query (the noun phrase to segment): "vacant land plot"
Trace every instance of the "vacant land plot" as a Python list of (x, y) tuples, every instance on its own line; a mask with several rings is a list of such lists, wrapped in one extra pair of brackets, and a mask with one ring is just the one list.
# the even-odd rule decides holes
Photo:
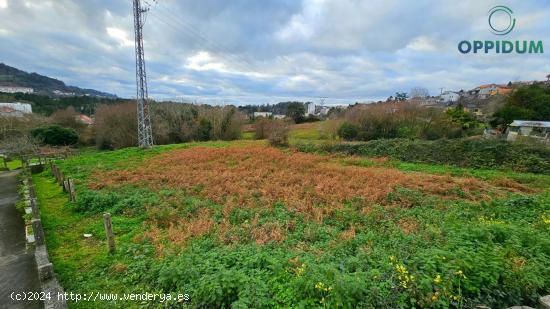
[[(426, 165), (387, 163), (386, 159), (366, 159), (336, 155), (326, 156), (282, 150), (264, 146), (263, 142), (238, 142), (234, 143), (208, 143), (156, 148), (150, 152), (128, 149), (107, 153), (87, 154), (58, 163), (66, 174), (77, 179), (78, 203), (69, 203), (46, 172), (35, 177), (53, 262), (65, 288), (70, 291), (96, 290), (114, 292), (150, 291), (188, 293), (191, 306), (254, 307), (386, 307), (471, 306), (482, 305), (500, 307), (517, 304), (534, 304), (538, 296), (550, 289), (550, 178), (543, 175), (451, 169)], [(101, 220), (102, 212), (111, 212), (119, 249), (113, 257), (107, 255)], [(133, 307), (141, 304), (112, 302), (108, 306)], [(80, 302), (73, 307), (95, 307), (91, 303)], [(82, 233), (93, 233), (92, 239), (82, 238)]]

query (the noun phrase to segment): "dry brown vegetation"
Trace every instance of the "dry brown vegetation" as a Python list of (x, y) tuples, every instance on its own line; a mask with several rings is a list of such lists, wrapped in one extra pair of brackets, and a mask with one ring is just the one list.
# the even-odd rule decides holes
[[(222, 243), (228, 244), (252, 241), (259, 245), (270, 243), (281, 243), (295, 227), (295, 222), (258, 223), (258, 215), (240, 226), (231, 224), (231, 214), (238, 209), (267, 209), (277, 202), (282, 202), (289, 210), (302, 215), (305, 220), (320, 223), (345, 207), (344, 203), (348, 201), (363, 214), (368, 214), (376, 203), (390, 207), (410, 208), (418, 205), (418, 196), (397, 193), (392, 199), (388, 197), (398, 187), (421, 192), (427, 195), (436, 195), (444, 199), (461, 199), (480, 200), (502, 195), (508, 191), (525, 192), (526, 188), (510, 180), (490, 183), (473, 178), (455, 177), (448, 175), (434, 175), (418, 172), (406, 173), (393, 168), (379, 166), (365, 167), (344, 164), (341, 157), (286, 151), (266, 146), (252, 145), (246, 148), (240, 147), (214, 148), (202, 147), (170, 151), (146, 160), (139, 168), (109, 171), (95, 170), (89, 185), (91, 189), (113, 188), (130, 184), (156, 191), (164, 189), (176, 189), (186, 196), (196, 196), (210, 200), (222, 205), (222, 219), (215, 222), (211, 208), (203, 207), (192, 217), (182, 217), (173, 208), (159, 209), (155, 206), (151, 207), (150, 229), (143, 235), (152, 241), (159, 256), (166, 252), (166, 246), (182, 247), (192, 239), (214, 232)], [(405, 234), (415, 233), (419, 227), (414, 219), (403, 219), (397, 223)], [(355, 231), (353, 226), (340, 235), (340, 239), (354, 239)], [(169, 211), (168, 215), (155, 217), (159, 211)], [(387, 158), (380, 158), (377, 162), (383, 163)]]
[[(395, 169), (383, 167), (370, 167), (342, 166), (336, 158), (312, 154), (284, 151), (266, 146), (257, 146), (249, 148), (210, 148), (202, 147), (172, 151), (145, 161), (138, 170), (96, 171), (90, 186), (94, 189), (132, 184), (158, 190), (166, 188), (179, 189), (189, 194), (200, 196), (230, 207), (269, 205), (281, 200), (287, 207), (303, 213), (307, 217), (320, 221), (326, 212), (341, 207), (343, 202), (356, 198), (375, 203), (384, 203), (388, 195), (397, 186), (451, 198), (462, 196), (469, 199), (478, 199), (505, 192), (498, 184), (489, 184), (473, 178), (463, 178), (417, 173), (405, 173)], [(522, 186), (512, 186), (508, 181), (505, 187), (521, 190)], [(459, 188), (461, 193), (455, 193)]]

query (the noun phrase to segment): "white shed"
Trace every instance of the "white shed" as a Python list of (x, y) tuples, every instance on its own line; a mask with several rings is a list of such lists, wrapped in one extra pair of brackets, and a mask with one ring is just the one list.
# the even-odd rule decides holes
[(514, 120), (509, 126), (507, 132), (507, 140), (511, 141), (515, 140), (519, 136), (526, 136), (539, 139), (548, 140), (550, 139), (550, 121), (532, 121), (518, 120)]

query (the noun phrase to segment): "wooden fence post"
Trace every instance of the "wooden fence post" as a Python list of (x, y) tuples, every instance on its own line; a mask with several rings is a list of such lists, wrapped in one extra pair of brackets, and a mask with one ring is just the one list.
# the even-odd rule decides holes
[(104, 224), (106, 232), (106, 235), (108, 243), (109, 253), (112, 254), (115, 252), (115, 245), (114, 234), (112, 229), (112, 225), (111, 216), (109, 213), (104, 213), (103, 218), (104, 216)]
[(63, 186), (63, 183), (65, 179), (65, 177), (62, 171), (59, 171), (59, 175), (58, 184), (61, 186)]
[(69, 197), (69, 201), (74, 202), (76, 202), (76, 192), (73, 179), (68, 179)]
[(56, 180), (57, 182), (58, 178), (58, 172), (57, 167), (53, 162), (52, 164), (52, 173)]

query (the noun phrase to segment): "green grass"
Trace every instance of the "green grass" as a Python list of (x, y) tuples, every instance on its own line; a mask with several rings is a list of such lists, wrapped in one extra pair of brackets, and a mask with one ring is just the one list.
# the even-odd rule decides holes
[[(396, 168), (402, 171), (477, 177), (485, 182), (507, 177), (539, 190), (536, 194), (526, 195), (510, 193), (497, 198), (474, 200), (436, 196), (420, 191), (397, 187), (382, 203), (367, 202), (359, 198), (343, 202), (343, 207), (317, 221), (308, 219), (285, 204), (262, 205), (260, 198), (256, 207), (235, 207), (227, 211), (225, 205), (202, 199), (199, 194), (167, 188), (153, 192), (146, 188), (129, 186), (97, 191), (87, 189), (88, 176), (95, 170), (136, 169), (143, 160), (167, 151), (198, 146), (215, 147), (244, 147), (266, 142), (239, 141), (198, 143), (154, 147), (151, 151), (132, 148), (108, 152), (90, 151), (58, 163), (65, 174), (76, 179), (79, 203), (67, 203), (67, 197), (56, 184), (48, 171), (33, 176), (38, 194), (50, 256), (61, 283), (67, 291), (79, 292), (96, 291), (116, 293), (127, 292), (174, 292), (190, 294), (193, 306), (216, 307), (303, 307), (343, 307), (472, 307), (483, 305), (498, 308), (517, 304), (534, 305), (538, 297), (550, 290), (550, 189), (548, 176), (486, 169), (482, 170), (447, 166), (340, 157), (341, 163), (367, 167)], [(208, 210), (216, 227), (207, 233), (177, 244), (167, 241), (170, 228), (180, 218), (192, 221), (200, 216), (201, 210)], [(118, 249), (116, 255), (108, 256), (101, 214), (104, 210), (112, 213)], [(286, 237), (279, 242), (255, 243), (257, 229), (270, 232), (273, 227), (282, 227)], [(139, 307), (139, 303), (81, 303), (70, 303), (70, 308)], [(158, 244), (142, 236), (154, 226), (159, 226)], [(230, 223), (222, 240), (219, 229), (225, 217)], [(92, 240), (83, 239), (83, 233), (93, 233)]]
[[(21, 161), (17, 159), (13, 159), (15, 160), (8, 161), (7, 164), (9, 170), (14, 170), (21, 167), (22, 165)], [(2, 158), (0, 158), (0, 167), (4, 168), (4, 159)]]
[(311, 127), (311, 128), (292, 129), (289, 134), (289, 139), (294, 140), (318, 140), (322, 139), (320, 134), (319, 132), (319, 128), (315, 127)]
[(241, 139), (246, 140), (254, 140), (254, 132), (243, 132), (241, 136)]
[[(69, 292), (80, 293), (102, 292), (109, 293), (115, 293), (151, 291), (148, 287), (138, 284), (134, 285), (129, 289), (125, 278), (117, 268), (134, 261), (132, 255), (122, 254), (129, 248), (123, 244), (130, 243), (133, 237), (143, 231), (143, 216), (127, 217), (122, 215), (113, 217), (113, 227), (119, 251), (114, 255), (108, 254), (102, 214), (84, 215), (74, 212), (67, 200), (67, 196), (57, 184), (49, 172), (45, 172), (33, 176), (33, 180), (37, 193), (49, 256), (51, 261), (54, 265), (54, 270), (64, 289)], [(88, 302), (69, 303), (71, 308), (96, 308), (100, 307), (119, 308), (139, 308), (139, 303), (124, 303), (104, 302), (100, 303)], [(92, 237), (88, 239), (82, 235), (92, 233)]]

